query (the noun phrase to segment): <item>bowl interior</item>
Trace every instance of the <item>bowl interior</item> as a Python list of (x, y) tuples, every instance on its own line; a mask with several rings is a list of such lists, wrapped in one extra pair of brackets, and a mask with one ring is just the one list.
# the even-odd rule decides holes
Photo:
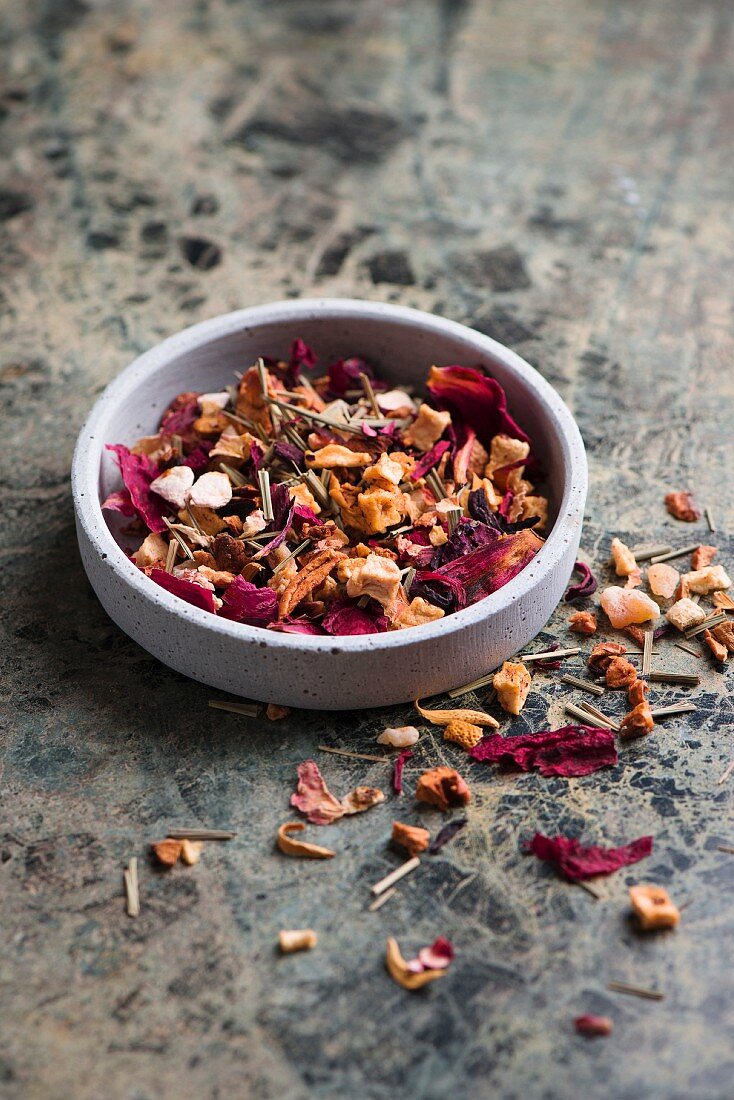
[[(405, 317), (345, 315), (325, 308), (296, 317), (237, 325), (208, 339), (186, 339), (186, 332), (142, 357), (132, 370), (137, 376), (107, 403), (106, 414), (96, 426), (105, 436), (94, 440), (100, 453), (100, 501), (122, 484), (112, 455), (104, 450), (104, 443), (131, 443), (156, 431), (160, 415), (175, 395), (186, 390), (215, 391), (235, 381), (234, 372), (244, 370), (260, 355), (287, 358), (291, 339), (300, 337), (313, 347), (324, 370), (335, 358), (359, 355), (371, 361), (379, 375), (395, 385), (408, 384), (422, 388), (431, 365), (485, 366), (506, 390), (509, 408), (531, 439), (533, 452), (547, 474), (542, 487), (550, 502), (550, 530), (560, 514), (567, 491), (568, 445), (561, 420), (537, 389), (531, 372), (513, 353), (498, 349), (503, 356), (520, 364), (512, 366), (486, 349), (493, 342), (458, 325), (441, 332), (440, 322), (420, 324), (420, 313)], [(121, 523), (110, 523), (118, 539)], [(564, 408), (559, 398), (550, 391), (560, 409)]]

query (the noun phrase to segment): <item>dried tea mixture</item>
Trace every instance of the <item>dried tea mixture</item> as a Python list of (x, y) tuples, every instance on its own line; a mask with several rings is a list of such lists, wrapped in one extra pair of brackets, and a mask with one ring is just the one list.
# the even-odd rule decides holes
[(355, 357), (336, 361), (319, 374), (313, 351), (297, 338), (286, 362), (263, 357), (240, 376), (238, 384), (214, 393), (185, 392), (173, 397), (155, 433), (129, 447), (110, 443), (125, 487), (107, 497), (102, 508), (131, 520), (123, 532), (139, 539), (131, 559), (156, 584), (202, 610), (251, 626), (291, 633), (340, 636), (404, 629), (436, 621), (495, 592), (519, 573), (537, 553), (548, 517), (548, 502), (528, 477), (538, 469), (528, 436), (509, 414), (501, 385), (479, 369), (458, 366), (430, 367), (424, 400), (379, 380), (366, 360)]

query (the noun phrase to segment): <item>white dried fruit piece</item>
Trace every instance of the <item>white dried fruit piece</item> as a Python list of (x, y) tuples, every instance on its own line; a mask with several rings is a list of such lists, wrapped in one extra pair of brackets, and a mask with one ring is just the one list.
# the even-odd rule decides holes
[(460, 719), (478, 726), (495, 728), (499, 728), (499, 722), (493, 717), (482, 711), (467, 709), (429, 709), (421, 707), (418, 699), (414, 705), (423, 718), (435, 725), (445, 727), (451, 722)]
[(197, 507), (209, 508), (215, 510), (220, 508), (229, 503), (232, 498), (232, 486), (228, 476), (224, 473), (215, 471), (202, 474), (187, 493), (187, 502)]
[(706, 617), (706, 611), (688, 598), (683, 598), (675, 603), (666, 613), (666, 619), (677, 629), (682, 632), (699, 625)]
[(229, 402), (230, 396), (226, 390), (218, 392), (206, 393), (199, 395), (198, 402), (203, 415), (211, 415), (224, 409)]
[(180, 857), (183, 862), (189, 866), (193, 866), (199, 861), (203, 847), (202, 842), (188, 839), (182, 839)]
[(413, 726), (406, 726), (402, 727), (387, 727), (376, 739), (378, 744), (387, 745), (400, 749), (409, 747), (415, 744), (418, 740), (420, 736), (419, 730)]
[(365, 452), (356, 452), (343, 445), (330, 443), (314, 452), (306, 452), (305, 461), (308, 468), (334, 469), (339, 468), (352, 468), (372, 465), (372, 456)]
[(420, 408), (416, 419), (403, 434), (403, 438), (406, 445), (414, 447), (422, 452), (427, 452), (439, 439), (451, 422), (450, 413), (437, 411), (424, 403)]
[(610, 586), (601, 593), (600, 602), (613, 627), (618, 628), (658, 618), (660, 611), (658, 605), (647, 595), (635, 589), (616, 586)]
[(331, 849), (317, 845), (293, 839), (290, 834), (303, 831), (307, 827), (301, 822), (286, 822), (279, 827), (277, 837), (277, 846), (283, 854), (298, 858), (323, 859), (333, 858), (335, 854)]
[(684, 574), (681, 578), (682, 590), (701, 595), (706, 595), (716, 591), (728, 589), (731, 585), (731, 581), (722, 565), (711, 566)]
[(498, 672), (493, 676), (493, 686), (497, 694), (498, 700), (503, 710), (514, 715), (519, 714), (527, 698), (531, 684), (531, 674), (523, 663), (514, 663), (506, 661)]
[(528, 457), (530, 450), (530, 444), (514, 438), (504, 433), (499, 433), (491, 440), (489, 461), (485, 469), (486, 476), (493, 479), (500, 488), (504, 488), (509, 474), (516, 472), (520, 477), (523, 471), (522, 467), (516, 468), (516, 471), (509, 471), (506, 475), (499, 474), (495, 477), (495, 471), (519, 461)]
[(395, 389), (384, 392), (377, 393), (376, 398), (378, 406), (382, 411), (389, 412), (394, 412), (405, 409), (413, 413), (416, 409), (416, 405), (413, 399), (406, 392), (399, 389)]
[(195, 475), (192, 469), (185, 465), (179, 465), (166, 470), (150, 483), (150, 489), (179, 510), (185, 506), (187, 492), (193, 484)]
[(132, 556), (135, 563), (141, 568), (152, 566), (162, 561), (165, 563), (168, 551), (168, 545), (161, 535), (156, 533), (151, 533), (145, 539), (139, 548)]
[(617, 576), (630, 576), (637, 567), (637, 563), (634, 555), (627, 545), (622, 542), (619, 538), (615, 537), (611, 543), (611, 552)]
[(248, 516), (244, 522), (241, 534), (243, 538), (250, 538), (264, 530), (267, 525), (267, 522), (261, 509), (256, 509)]
[(279, 943), (280, 951), (284, 954), (313, 949), (317, 943), (317, 935), (312, 929), (304, 929), (302, 930), (284, 930), (279, 933)]
[(664, 599), (669, 599), (673, 597), (680, 580), (680, 574), (678, 570), (665, 563), (657, 563), (649, 567), (647, 574), (648, 583), (653, 594)]
[(437, 524), (429, 530), (429, 540), (432, 546), (437, 547), (445, 544), (448, 540), (448, 536), (443, 527)]

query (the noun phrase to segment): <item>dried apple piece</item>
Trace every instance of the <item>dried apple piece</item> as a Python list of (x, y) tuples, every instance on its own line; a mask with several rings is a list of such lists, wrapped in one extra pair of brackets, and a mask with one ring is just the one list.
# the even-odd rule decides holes
[(670, 898), (665, 888), (655, 885), (646, 884), (630, 887), (629, 892), (632, 907), (641, 929), (645, 931), (672, 928), (678, 924), (680, 919), (680, 912)]
[(283, 854), (298, 858), (327, 859), (335, 857), (335, 852), (325, 847), (293, 839), (290, 834), (303, 831), (307, 827), (301, 822), (286, 822), (279, 827), (277, 837), (277, 846)]

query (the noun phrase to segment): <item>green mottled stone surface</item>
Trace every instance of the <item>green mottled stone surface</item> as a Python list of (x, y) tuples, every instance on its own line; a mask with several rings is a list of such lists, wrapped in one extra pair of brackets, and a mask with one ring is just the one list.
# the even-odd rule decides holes
[[(2, 726), (0, 1095), (8, 1100), (167, 1100), (171, 1098), (426, 1098), (727, 1100), (732, 1091), (731, 887), (734, 858), (716, 847), (734, 843), (731, 789), (716, 781), (733, 755), (728, 674), (661, 641), (661, 665), (702, 674), (696, 713), (662, 723), (649, 738), (622, 749), (618, 767), (578, 780), (494, 774), (427, 733), (406, 776), (408, 795), (310, 836), (339, 850), (329, 863), (290, 862), (273, 849), (298, 764), (322, 743), (370, 752), (381, 726), (415, 719), (411, 710), (248, 721), (207, 709), (208, 689), (168, 672), (114, 628), (90, 592), (76, 554), (67, 475), (76, 432), (99, 390), (142, 349), (191, 322), (249, 304), (300, 294), (363, 295), (423, 307), (469, 323), (518, 349), (555, 384), (574, 410), (589, 448), (592, 484), (583, 548), (600, 568), (613, 533), (635, 541), (716, 541), (730, 566), (732, 415), (732, 11), (724, 0), (558, 0), (553, 4), (436, 0), (287, 2), (40, 0), (0, 8), (0, 471)], [(392, 817), (438, 829), (438, 814), (416, 810), (410, 794), (420, 763), (458, 763), (475, 793), (465, 834), (414, 873), (379, 913), (368, 913), (368, 886), (399, 862), (387, 845)], [(602, 882), (598, 901), (520, 853), (521, 841), (536, 828), (614, 844), (652, 832), (653, 857)], [(445, 979), (413, 997), (388, 980), (381, 959), (389, 933), (410, 953), (440, 933), (453, 938), (458, 957)], [(236, 841), (206, 848), (198, 866), (161, 875), (146, 863), (146, 845), (176, 823), (234, 827)], [(645, 878), (666, 884), (686, 910), (676, 933), (642, 938), (629, 924), (625, 884)], [(526, 710), (505, 728), (517, 733), (559, 721), (568, 690), (539, 672)], [(676, 524), (662, 508), (663, 491), (686, 486), (713, 507), (720, 531)], [(388, 767), (316, 754), (337, 794), (361, 782), (388, 787)], [(316, 927), (317, 950), (281, 960), (274, 951), (279, 928)], [(140, 857), (142, 912), (136, 921), (125, 916), (120, 871), (133, 853)], [(592, 1043), (573, 1035), (571, 1019), (585, 1010), (613, 1016), (615, 1035)], [(659, 1004), (609, 993), (614, 978), (665, 990)], [(538, 642), (569, 641), (563, 607)], [(683, 693), (661, 688), (654, 697), (668, 702)]]

